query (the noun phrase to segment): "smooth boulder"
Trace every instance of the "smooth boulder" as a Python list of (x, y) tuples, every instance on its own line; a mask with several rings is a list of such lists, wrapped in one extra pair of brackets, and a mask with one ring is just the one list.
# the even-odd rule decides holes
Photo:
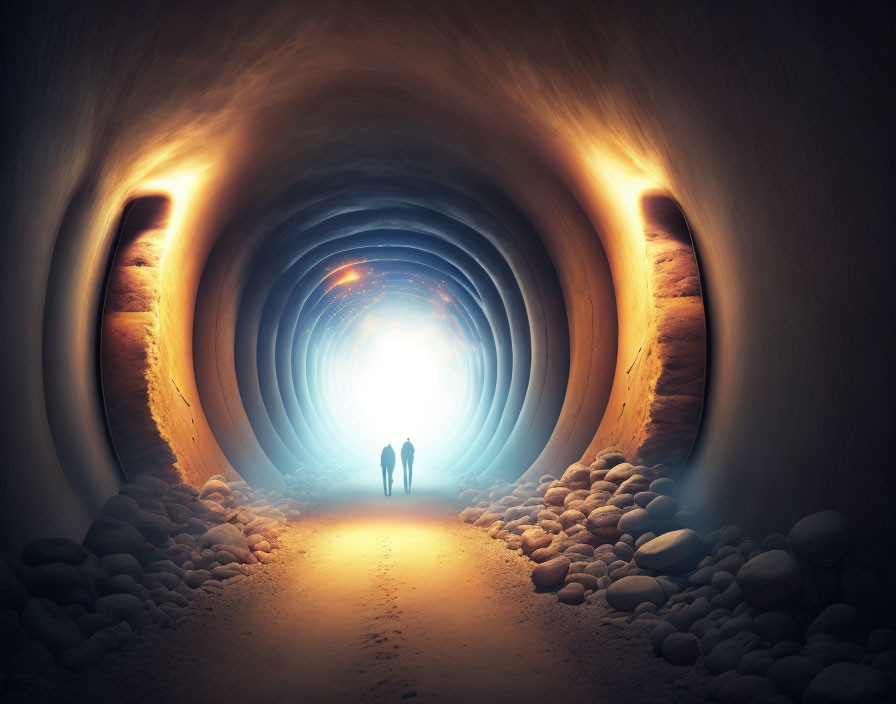
[(664, 592), (658, 582), (652, 577), (641, 575), (625, 576), (607, 587), (606, 598), (611, 607), (620, 611), (633, 612), (642, 603), (651, 603), (658, 607), (662, 606), (666, 600)]
[(634, 558), (637, 565), (642, 568), (662, 571), (674, 568), (686, 568), (694, 565), (703, 553), (703, 543), (701, 537), (696, 531), (689, 529), (679, 529), (659, 536), (641, 545), (635, 553)]
[(793, 553), (802, 560), (813, 567), (830, 567), (838, 563), (852, 544), (853, 536), (852, 526), (843, 514), (833, 510), (824, 510), (805, 517), (794, 525), (787, 537)]
[(757, 555), (747, 562), (738, 570), (735, 577), (748, 604), (754, 608), (769, 609), (784, 603), (801, 593), (804, 582), (803, 570), (790, 554), (782, 550), (774, 550)]
[(559, 556), (536, 566), (531, 573), (531, 580), (536, 587), (545, 588), (553, 587), (561, 584), (567, 576), (571, 562), (566, 556)]

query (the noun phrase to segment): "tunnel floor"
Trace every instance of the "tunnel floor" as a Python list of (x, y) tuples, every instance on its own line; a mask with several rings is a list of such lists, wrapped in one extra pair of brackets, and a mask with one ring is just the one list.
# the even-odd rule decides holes
[(452, 702), (545, 702), (561, 696), (565, 702), (705, 702), (702, 692), (706, 677), (696, 668), (679, 668), (652, 656), (648, 639), (630, 630), (598, 623), (604, 611), (599, 604), (557, 609), (555, 595), (532, 592), (529, 561), (489, 539), (484, 532), (459, 522), (453, 505), (433, 486), (407, 496), (399, 485), (390, 500), (377, 494), (375, 480), (365, 486), (356, 480), (281, 535), (277, 562), (190, 603), (175, 629), (149, 629), (131, 651), (110, 655), (100, 666), (46, 683), (44, 692), (28, 692), (29, 701), (80, 702), (214, 701), (219, 702), (366, 702), (410, 700)]

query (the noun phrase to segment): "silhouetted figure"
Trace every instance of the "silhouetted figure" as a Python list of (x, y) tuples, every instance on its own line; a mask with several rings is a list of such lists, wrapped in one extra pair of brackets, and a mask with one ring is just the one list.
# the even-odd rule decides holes
[(391, 496), (392, 478), (393, 471), (396, 463), (396, 456), (391, 444), (383, 448), (381, 455), (381, 465), (383, 477), (384, 495)]
[(414, 447), (411, 443), (408, 437), (401, 449), (401, 456), (403, 468), (403, 472), (405, 492), (409, 493), (411, 489), (413, 462), (414, 464)]

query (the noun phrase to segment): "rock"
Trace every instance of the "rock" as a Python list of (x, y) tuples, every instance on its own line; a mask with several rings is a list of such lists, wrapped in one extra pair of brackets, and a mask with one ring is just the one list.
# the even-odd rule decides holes
[(798, 701), (806, 687), (822, 669), (822, 666), (812, 659), (797, 655), (784, 657), (772, 664), (767, 673), (768, 678), (779, 690)]
[(573, 490), (580, 489), (585, 489), (589, 488), (590, 484), (589, 478), (590, 474), (590, 468), (580, 463), (575, 463), (568, 468), (562, 476), (560, 481), (567, 487)]
[(753, 620), (755, 631), (767, 642), (772, 644), (795, 639), (799, 634), (799, 629), (792, 615), (783, 611), (772, 611), (758, 614)]
[(795, 597), (802, 591), (804, 576), (802, 569), (790, 554), (782, 550), (774, 550), (758, 555), (744, 564), (737, 572), (736, 579), (747, 603), (755, 608), (770, 609)]
[(818, 633), (828, 633), (842, 638), (849, 634), (855, 625), (858, 614), (855, 608), (847, 604), (840, 603), (830, 605), (819, 614), (811, 623), (804, 634), (808, 636)]
[(224, 481), (216, 479), (209, 479), (203, 486), (200, 492), (200, 499), (204, 499), (214, 494), (220, 494), (225, 497), (231, 496), (233, 492), (229, 485)]
[(280, 532), (280, 525), (277, 520), (269, 517), (259, 516), (246, 526), (244, 530), (245, 535), (249, 535), (257, 533), (261, 534), (268, 538)]
[(147, 489), (155, 496), (160, 497), (165, 495), (171, 488), (167, 482), (152, 476), (145, 474), (141, 474), (133, 478), (132, 483)]
[(567, 585), (574, 582), (581, 584), (585, 590), (596, 591), (598, 588), (598, 578), (585, 572), (576, 572), (567, 575), (564, 581)]
[(708, 616), (712, 609), (708, 600), (704, 597), (700, 597), (693, 602), (668, 615), (667, 620), (680, 631), (688, 631), (695, 622)]
[(576, 605), (583, 603), (585, 599), (585, 590), (583, 584), (576, 582), (570, 582), (559, 591), (557, 595), (558, 601), (565, 604)]
[(108, 517), (122, 521), (126, 521), (141, 510), (136, 500), (129, 496), (121, 495), (117, 495), (108, 499), (105, 503), (102, 509), (102, 515)]
[(56, 563), (39, 565), (31, 570), (27, 584), (28, 589), (34, 596), (48, 597), (73, 590), (86, 590), (88, 585), (84, 573), (70, 564)]
[(620, 508), (612, 506), (604, 506), (595, 509), (589, 514), (585, 524), (587, 530), (599, 539), (605, 542), (613, 542), (621, 535), (621, 531), (617, 527), (620, 519), (623, 515), (623, 511)]
[(460, 512), (459, 517), (465, 523), (471, 524), (478, 520), (485, 511), (485, 508), (469, 507)]
[(598, 560), (587, 565), (584, 569), (584, 573), (592, 575), (598, 579), (607, 575), (608, 571), (606, 563)]
[(885, 628), (874, 630), (868, 637), (867, 642), (867, 647), (874, 652), (882, 652), (887, 650), (896, 649), (896, 630)]
[(647, 602), (652, 603), (658, 607), (662, 606), (666, 600), (662, 589), (653, 577), (641, 575), (625, 576), (609, 586), (606, 596), (608, 603), (615, 609), (620, 611), (633, 612), (642, 603)]
[(197, 541), (200, 548), (204, 549), (213, 545), (233, 546), (248, 549), (245, 535), (237, 528), (233, 524), (225, 523), (214, 527), (204, 533)]
[(23, 640), (21, 651), (12, 659), (12, 673), (16, 681), (26, 681), (55, 665), (55, 660), (52, 652), (45, 643), (31, 638)]
[(100, 560), (100, 567), (106, 571), (110, 576), (127, 575), (131, 577), (136, 581), (142, 580), (144, 569), (133, 555), (120, 553), (107, 555)]
[(28, 637), (46, 644), (54, 652), (62, 652), (76, 647), (81, 641), (80, 631), (74, 621), (65, 614), (54, 602), (47, 600), (30, 599), (26, 605), (21, 617), (21, 627)]
[(677, 632), (677, 631), (673, 625), (666, 621), (662, 621), (655, 626), (656, 627), (652, 630), (650, 638), (654, 653), (658, 656), (662, 655), (662, 645), (665, 639), (670, 635)]
[(270, 553), (273, 548), (266, 538), (254, 544), (251, 549), (254, 551), (260, 551), (266, 553)]
[(638, 566), (645, 569), (651, 569), (663, 571), (684, 569), (695, 564), (702, 554), (704, 549), (700, 535), (691, 529), (682, 529), (666, 533), (642, 545), (635, 553), (634, 559)]
[(704, 661), (704, 665), (709, 672), (713, 674), (718, 674), (736, 669), (741, 659), (747, 651), (738, 641), (729, 638), (722, 640), (715, 645)]
[(605, 481), (612, 482), (618, 485), (631, 477), (637, 472), (637, 468), (630, 463), (622, 462), (612, 467), (604, 478)]
[(571, 562), (566, 556), (559, 556), (558, 557), (538, 565), (533, 570), (531, 576), (531, 580), (536, 587), (543, 588), (548, 588), (556, 586), (562, 583), (567, 575)]
[(187, 570), (184, 575), (183, 580), (184, 584), (193, 589), (199, 588), (203, 584), (210, 579), (212, 579), (211, 572), (204, 569), (200, 569), (196, 570)]
[(646, 510), (651, 517), (657, 520), (668, 520), (672, 518), (678, 510), (678, 506), (676, 500), (672, 497), (664, 495), (659, 495), (646, 505)]
[(141, 533), (128, 523), (112, 518), (105, 517), (96, 520), (91, 525), (84, 539), (84, 546), (99, 558), (118, 553), (124, 553), (139, 557), (143, 552), (147, 540)]
[(168, 518), (146, 510), (141, 510), (133, 516), (127, 521), (155, 546), (162, 547), (167, 544), (172, 524)]
[(21, 554), (22, 562), (32, 567), (52, 563), (60, 563), (68, 565), (78, 565), (85, 561), (89, 554), (85, 548), (72, 540), (65, 538), (46, 538), (31, 542), (24, 547)]
[(28, 593), (16, 575), (2, 562), (0, 562), (0, 608), (8, 608), (19, 609), (28, 600)]
[(546, 547), (535, 550), (529, 557), (532, 562), (539, 563), (543, 563), (556, 557), (560, 554), (556, 546), (548, 546)]
[(723, 684), (719, 690), (717, 697), (720, 704), (747, 704), (755, 701), (763, 695), (771, 695), (776, 692), (776, 688), (767, 678), (756, 675), (747, 675), (732, 678)]
[(547, 506), (555, 506), (559, 507), (564, 505), (565, 497), (573, 491), (566, 487), (557, 486), (549, 489), (545, 494), (542, 502)]
[(105, 656), (105, 652), (99, 643), (90, 641), (82, 643), (77, 647), (60, 654), (59, 663), (64, 669), (74, 672), (80, 672), (99, 663)]
[(132, 620), (144, 609), (143, 604), (140, 599), (130, 594), (111, 594), (99, 598), (95, 603), (95, 611), (105, 615), (114, 621), (128, 620)]
[(549, 546), (553, 541), (553, 537), (539, 528), (524, 531), (520, 539), (520, 545), (524, 554), (528, 556), (533, 554), (536, 550)]
[(689, 633), (682, 633), (677, 632), (669, 634), (662, 643), (661, 650), (662, 655), (670, 664), (683, 666), (695, 663), (699, 657), (700, 651), (699, 647), (700, 643), (696, 635)]
[(634, 555), (634, 550), (632, 546), (623, 542), (618, 542), (614, 545), (613, 550), (614, 554), (620, 559), (624, 561), (629, 562)]
[(883, 696), (887, 689), (887, 681), (883, 675), (870, 667), (849, 663), (836, 663), (827, 667), (814, 677), (806, 688), (802, 700), (804, 704), (856, 704), (874, 702)]
[(721, 689), (726, 683), (738, 677), (738, 672), (735, 670), (730, 670), (722, 673), (714, 677), (706, 686), (706, 693), (709, 700), (713, 702), (718, 702), (718, 696)]
[(733, 582), (721, 593), (711, 599), (712, 606), (716, 608), (723, 608), (732, 611), (743, 601), (743, 596), (741, 588), (737, 582)]
[(653, 522), (649, 513), (644, 509), (638, 508), (625, 513), (621, 516), (618, 522), (618, 530), (623, 533), (627, 533), (633, 536), (638, 536), (651, 530), (653, 526)]
[(97, 613), (92, 613), (81, 616), (76, 622), (83, 639), (87, 639), (96, 633), (102, 630), (111, 627), (115, 622), (105, 614)]
[(243, 568), (237, 563), (231, 563), (226, 565), (219, 565), (211, 570), (211, 575), (212, 579), (222, 581), (244, 575)]
[(812, 567), (830, 567), (838, 563), (852, 543), (853, 537), (852, 526), (842, 514), (833, 510), (825, 510), (810, 515), (802, 519), (795, 524), (788, 535), (788, 541), (794, 554)]
[(667, 477), (655, 479), (649, 486), (649, 491), (662, 495), (665, 495), (675, 497), (677, 489), (675, 481)]
[(559, 516), (557, 520), (563, 530), (567, 529), (574, 525), (584, 523), (586, 516), (580, 511), (573, 509), (568, 509)]

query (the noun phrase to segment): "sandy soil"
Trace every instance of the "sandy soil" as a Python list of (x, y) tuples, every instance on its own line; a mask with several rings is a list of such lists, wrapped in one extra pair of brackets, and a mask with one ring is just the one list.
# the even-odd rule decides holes
[(402, 701), (526, 703), (531, 702), (703, 702), (705, 677), (698, 668), (676, 668), (653, 656), (645, 635), (601, 621), (605, 614), (601, 605), (561, 606), (551, 594), (535, 594), (528, 576), (532, 565), (480, 531), (458, 522), (454, 508), (432, 495), (407, 496), (400, 490), (389, 500), (368, 491), (346, 495), (293, 525), (281, 539), (278, 561), (189, 604), (176, 628), (148, 630), (130, 651), (111, 655), (99, 666), (78, 675), (58, 674), (40, 691), (28, 692), (28, 701), (81, 702), (385, 702)]

